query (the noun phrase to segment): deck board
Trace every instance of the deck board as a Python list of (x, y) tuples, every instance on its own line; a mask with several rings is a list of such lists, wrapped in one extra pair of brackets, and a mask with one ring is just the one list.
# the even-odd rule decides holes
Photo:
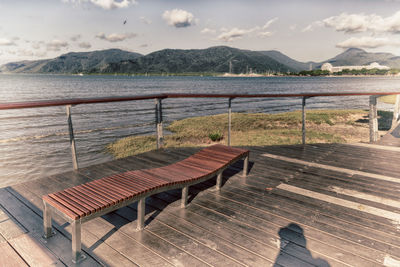
[[(390, 219), (369, 213), (362, 209), (356, 209), (314, 197), (307, 196), (285, 189), (281, 184), (314, 192), (316, 196), (330, 196), (344, 201), (350, 201), (365, 207), (372, 207), (400, 215), (399, 197), (400, 185), (395, 179), (400, 179), (400, 151), (366, 146), (356, 146), (340, 144), (314, 144), (310, 145), (250, 147), (250, 171), (247, 179), (241, 176), (243, 162), (238, 162), (224, 171), (222, 191), (215, 191), (215, 178), (189, 188), (189, 204), (185, 210), (180, 208), (180, 190), (172, 190), (146, 198), (146, 228), (140, 232), (136, 232), (136, 203), (83, 224), (82, 229), (83, 252), (88, 256), (81, 266), (177, 266), (298, 266), (381, 266), (385, 263), (400, 264), (400, 224)], [(181, 148), (177, 149), (163, 149), (80, 169), (78, 172), (68, 172), (0, 189), (0, 246), (9, 259), (1, 257), (0, 261), (20, 266), (36, 264), (38, 257), (43, 257), (51, 264), (73, 266), (71, 259), (71, 226), (60, 216), (54, 216), (54, 224), (57, 234), (46, 242), (42, 241), (42, 195), (124, 171), (159, 167), (177, 162), (197, 152), (200, 148)], [(348, 174), (325, 168), (321, 165), (317, 167), (261, 156), (267, 153), (310, 162), (393, 177), (392, 182), (358, 174)]]

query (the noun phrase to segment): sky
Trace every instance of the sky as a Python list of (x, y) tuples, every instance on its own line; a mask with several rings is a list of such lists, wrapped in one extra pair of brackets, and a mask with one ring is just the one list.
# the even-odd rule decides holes
[(199, 0), (195, 1), (183, 0), (0, 0), (0, 65), (14, 61), (53, 58), (69, 52), (80, 52), (116, 48), (144, 54), (167, 48), (176, 49), (200, 49), (222, 45), (251, 50), (277, 50), (299, 61), (322, 61), (333, 57), (351, 47), (358, 47), (370, 52), (389, 52), (400, 57), (400, 0), (232, 0)]

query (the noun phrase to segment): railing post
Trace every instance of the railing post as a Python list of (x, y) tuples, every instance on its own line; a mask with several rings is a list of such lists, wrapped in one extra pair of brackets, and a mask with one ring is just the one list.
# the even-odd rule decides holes
[(391, 128), (394, 129), (396, 127), (399, 120), (400, 112), (400, 94), (396, 95), (396, 98), (393, 111), (393, 115), (392, 124)]
[(303, 96), (302, 99), (302, 144), (305, 145), (306, 143), (306, 114), (305, 110), (306, 102), (307, 97)]
[(233, 98), (229, 98), (228, 103), (228, 146), (232, 145), (231, 144), (231, 120), (232, 118), (231, 119), (232, 113), (231, 115), (232, 110), (231, 107), (231, 103)]
[(66, 111), (68, 120), (68, 125), (70, 142), (72, 157), (72, 161), (74, 170), (77, 170), (78, 168), (78, 162), (76, 153), (76, 149), (74, 135), (72, 120), (71, 113), (71, 105), (67, 105), (66, 107)]
[(370, 138), (370, 142), (376, 142), (378, 139), (378, 125), (377, 106), (377, 96), (371, 95), (369, 99), (369, 126)]
[(156, 121), (157, 139), (157, 149), (162, 148), (163, 146), (163, 128), (162, 121), (163, 123), (162, 108), (162, 99), (158, 98), (155, 101), (155, 109)]

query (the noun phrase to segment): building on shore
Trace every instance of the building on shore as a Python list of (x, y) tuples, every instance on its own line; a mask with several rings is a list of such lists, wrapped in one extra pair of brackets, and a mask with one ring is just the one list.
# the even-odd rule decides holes
[(374, 62), (368, 65), (354, 66), (331, 66), (333, 65), (329, 63), (325, 63), (321, 66), (321, 70), (325, 70), (330, 72), (332, 73), (336, 72), (340, 72), (344, 70), (344, 69), (353, 70), (359, 70), (366, 69), (368, 70), (373, 69), (386, 70), (391, 69), (387, 66), (383, 66), (376, 62)]

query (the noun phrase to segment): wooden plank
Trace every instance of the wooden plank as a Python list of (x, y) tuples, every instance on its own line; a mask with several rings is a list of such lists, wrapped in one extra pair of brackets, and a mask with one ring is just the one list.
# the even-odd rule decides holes
[[(175, 230), (164, 225), (158, 221), (150, 218), (152, 215), (147, 213), (146, 217), (146, 221), (151, 220), (151, 224), (146, 225), (145, 231), (152, 234), (155, 237), (159, 239), (159, 242), (164, 241), (163, 248), (159, 253), (164, 253), (164, 246), (168, 246), (170, 249), (174, 248), (183, 252), (177, 254), (186, 257), (192, 257), (192, 262), (195, 258), (202, 265), (209, 265), (222, 266), (227, 264), (235, 266), (243, 266), (243, 265), (205, 246), (196, 240), (194, 240)], [(135, 218), (136, 210), (126, 207), (117, 211), (118, 214), (129, 220)], [(170, 251), (166, 256), (170, 258), (174, 255)], [(131, 233), (132, 229), (130, 229), (128, 233)], [(158, 250), (162, 248), (158, 246)], [(180, 259), (179, 263), (183, 263)]]
[(326, 169), (334, 171), (348, 174), (353, 175), (355, 174), (385, 181), (387, 181), (395, 183), (400, 183), (400, 179), (395, 177), (391, 177), (389, 176), (372, 173), (354, 170), (340, 167), (336, 167), (324, 164), (315, 163), (296, 159), (282, 156), (279, 156), (267, 153), (264, 153), (263, 156), (277, 159), (295, 163), (299, 164), (303, 164), (307, 166)]
[[(352, 242), (358, 242), (366, 239), (359, 237), (354, 237), (354, 234), (344, 234), (347, 230), (342, 228), (338, 231), (331, 228), (334, 226), (334, 221), (332, 222), (332, 226), (326, 227), (329, 225), (321, 224), (315, 220), (310, 220), (310, 218), (305, 217), (303, 221), (301, 214), (294, 215), (290, 215), (290, 213), (279, 208), (275, 208), (274, 206), (270, 205), (269, 210), (274, 213), (277, 213), (291, 220), (300, 222), (307, 225), (313, 225), (319, 229), (323, 230), (323, 231), (330, 235), (329, 233), (335, 233), (335, 240), (336, 236), (340, 236), (344, 240), (351, 238)], [(255, 205), (253, 202), (248, 202), (245, 198), (239, 197), (235, 194), (236, 199), (245, 202), (252, 206)], [(375, 247), (380, 243), (376, 241), (372, 241), (368, 246)], [(366, 244), (361, 248), (359, 253), (364, 254)], [(265, 201), (261, 200), (255, 204), (259, 207)], [(270, 202), (265, 202), (266, 205)], [(395, 250), (395, 247), (390, 248)], [(383, 245), (381, 242), (379, 246)], [(278, 204), (279, 202), (274, 201)], [(370, 254), (365, 254), (367, 256)], [(333, 241), (329, 241), (333, 243)], [(352, 248), (352, 246), (349, 247)]]
[(245, 209), (245, 208), (244, 207), (244, 209)]
[[(104, 242), (120, 254), (131, 261), (132, 265), (134, 263), (140, 266), (172, 266), (172, 263), (165, 258), (154, 252), (139, 242), (140, 238), (145, 238), (146, 234), (140, 237), (140, 233), (138, 239), (133, 238), (119, 230), (120, 227), (133, 223), (125, 220), (119, 216), (112, 213), (106, 216), (106, 219), (100, 218), (96, 218), (82, 225), (83, 229), (83, 233), (89, 232), (95, 235), (97, 244)], [(100, 257), (105, 257), (109, 254), (105, 255), (99, 254)], [(121, 264), (118, 266), (126, 266)]]
[[(341, 251), (337, 254), (342, 257), (335, 257), (348, 264), (364, 266), (373, 266), (378, 258), (383, 261), (383, 254), (378, 253), (372, 249), (368, 249), (362, 246), (362, 252), (354, 242), (350, 242), (345, 239), (338, 238), (327, 231), (320, 230), (318, 227), (309, 226), (309, 218), (302, 219), (297, 216), (289, 216), (283, 213), (272, 213), (249, 208), (242, 210), (245, 206), (240, 209), (228, 209), (226, 205), (220, 206), (215, 203), (207, 202), (207, 204), (196, 203), (196, 207), (190, 210), (197, 213), (204, 210), (206, 205), (209, 211), (217, 212), (225, 215), (238, 224), (245, 224), (246, 228), (253, 227), (260, 231), (259, 235), (265, 234), (265, 232), (276, 235), (283, 228), (292, 230), (288, 234), (284, 236), (285, 239), (294, 242), (299, 245), (304, 245), (304, 239), (307, 239), (308, 249), (313, 251), (317, 251), (323, 255), (331, 255), (332, 251)], [(304, 237), (301, 237), (302, 233), (304, 233)], [(324, 259), (329, 261), (329, 257)], [(300, 233), (297, 229), (301, 229)]]
[[(146, 228), (141, 231), (136, 231), (136, 223), (124, 223), (119, 229), (123, 234), (135, 240), (145, 247), (174, 265), (191, 265), (198, 266), (205, 265), (204, 261), (188, 253), (164, 239), (154, 234)], [(117, 216), (110, 214), (106, 215), (109, 220), (112, 224), (116, 224), (115, 220), (122, 220), (126, 222), (131, 222), (136, 220), (136, 213), (132, 212), (132, 210), (127, 207), (123, 207), (115, 213), (122, 216)], [(145, 218), (147, 222), (150, 215), (148, 213)]]
[(30, 234), (24, 234), (20, 236), (13, 239), (9, 241), (10, 244), (14, 249), (24, 260), (28, 265), (33, 266), (56, 266), (56, 265), (60, 266), (65, 265), (57, 259), (45, 246)]
[(400, 152), (400, 147), (389, 146), (383, 145), (374, 144), (366, 143), (354, 143), (349, 145), (356, 146), (365, 147), (369, 148), (378, 149), (389, 151), (391, 151)]
[(2, 242), (4, 243), (0, 243), (0, 252), (1, 250), (0, 257), (0, 266), (15, 267), (21, 267), (28, 266), (26, 263), (16, 252), (9, 244), (8, 242)]
[(382, 207), (384, 210), (390, 207), (396, 212), (400, 212), (400, 197), (396, 194), (398, 191), (389, 189), (385, 192), (384, 190), (380, 190), (380, 188), (368, 185), (369, 186), (360, 186), (351, 182), (353, 181), (351, 179), (349, 182), (345, 181), (339, 181), (331, 177), (323, 175), (316, 175), (307, 173), (303, 173), (297, 176), (293, 181), (298, 184), (309, 184), (322, 190), (329, 192), (333, 192), (333, 194), (346, 196), (352, 198), (365, 200), (367, 204), (376, 205), (376, 207)]
[(256, 188), (249, 186), (245, 187), (232, 183), (224, 188), (226, 193), (257, 199), (255, 202), (258, 203), (258, 199), (262, 199), (263, 201), (279, 203), (279, 208), (289, 211), (295, 211), (300, 214), (314, 213), (325, 216), (332, 217), (332, 221), (336, 224), (337, 220), (341, 221), (346, 221), (359, 227), (367, 227), (367, 231), (379, 231), (383, 233), (393, 234), (397, 234), (397, 231), (393, 228), (393, 224), (387, 219), (385, 219), (350, 209), (344, 208), (336, 209), (338, 208), (329, 203), (306, 198), (298, 195), (282, 194), (285, 191), (277, 190), (269, 191)]
[[(236, 212), (246, 209), (250, 215), (258, 211), (245, 206), (242, 206), (233, 210), (225, 205), (229, 202), (230, 206), (236, 202), (231, 202), (227, 199), (223, 200), (224, 205), (220, 208), (215, 208), (219, 201), (214, 203), (208, 202), (204, 205), (199, 202), (201, 200), (195, 199), (195, 206), (188, 206), (187, 210), (195, 213), (204, 218), (207, 218), (215, 221), (223, 225), (227, 225), (235, 230), (243, 233), (265, 243), (269, 243), (271, 245), (279, 241), (278, 231), (285, 226), (292, 222), (288, 219), (284, 220), (280, 219), (274, 215), (268, 219), (268, 224), (258, 223), (258, 219), (251, 216), (247, 216), (247, 221), (245, 216), (239, 221), (237, 221)], [(356, 254), (347, 252), (340, 247), (331, 246), (330, 243), (320, 242), (318, 238), (312, 238), (307, 238), (308, 249), (312, 248), (312, 254), (317, 254), (333, 263), (339, 260), (339, 262), (347, 262), (351, 265), (358, 261), (363, 266), (374, 266), (374, 263), (357, 258)], [(295, 234), (287, 236), (284, 236), (285, 242), (293, 242), (300, 246), (304, 246), (304, 243), (300, 237)], [(214, 200), (213, 196), (207, 195), (205, 199)], [(332, 259), (330, 256), (331, 254), (340, 255)], [(299, 250), (300, 255), (303, 254), (304, 248)], [(248, 220), (255, 221), (255, 223), (247, 223)], [(214, 197), (218, 199), (218, 195)], [(203, 197), (201, 201), (204, 201)]]
[[(154, 217), (158, 221), (164, 226), (172, 229), (208, 247), (221, 253), (226, 257), (230, 257), (243, 264), (253, 266), (266, 266), (272, 264), (272, 262), (266, 258), (261, 256), (257, 253), (254, 253), (250, 251), (242, 245), (238, 245), (232, 242), (234, 240), (228, 240), (221, 238), (221, 233), (215, 234), (184, 220), (169, 213), (163, 212)], [(213, 260), (211, 264), (216, 264)], [(154, 232), (153, 228), (149, 229)]]
[[(279, 243), (277, 247), (275, 242), (271, 243), (270, 240), (275, 240), (275, 238), (264, 235), (262, 236), (269, 242), (263, 242), (236, 231), (228, 226), (228, 223), (221, 224), (216, 221), (213, 221), (204, 216), (199, 216), (187, 210), (175, 209), (177, 208), (170, 205), (162, 209), (164, 212), (157, 216), (157, 219), (162, 221), (172, 227), (176, 227), (171, 222), (171, 216), (182, 218), (186, 225), (196, 225), (206, 237), (204, 242), (218, 245), (220, 239), (249, 251), (266, 259), (273, 264), (278, 254), (281, 254), (281, 258), (284, 257), (286, 266), (299, 266), (299, 264), (303, 266), (307, 265), (307, 263), (299, 259), (304, 255), (304, 246), (301, 250), (300, 248), (294, 249), (289, 253), (285, 251), (279, 251)], [(159, 200), (152, 198), (150, 203), (156, 203), (155, 205), (163, 207), (162, 200), (162, 198)], [(234, 253), (230, 256), (242, 261), (247, 259), (241, 259), (239, 253)], [(216, 238), (209, 238), (208, 232), (216, 235)], [(186, 233), (190, 234), (192, 232), (192, 228), (188, 228)], [(199, 233), (197, 238), (202, 239), (201, 233)], [(169, 210), (168, 214), (164, 214), (166, 210)], [(181, 229), (181, 227), (177, 225), (177, 229)], [(251, 257), (250, 262), (255, 261)], [(260, 266), (256, 264), (255, 265), (249, 264), (253, 266)], [(261, 266), (266, 266), (267, 263)]]
[(10, 240), (19, 236), (27, 233), (28, 231), (7, 213), (4, 210), (4, 206), (3, 208), (0, 204), (0, 236), (5, 240)]

